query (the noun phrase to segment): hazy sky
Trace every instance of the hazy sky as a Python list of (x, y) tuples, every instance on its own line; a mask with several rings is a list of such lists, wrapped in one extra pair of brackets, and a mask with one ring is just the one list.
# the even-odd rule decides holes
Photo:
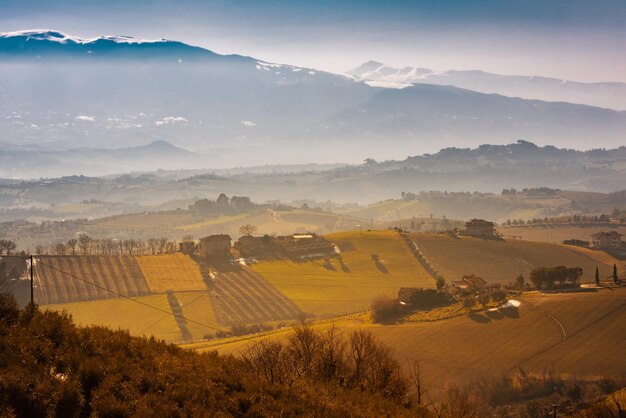
[(85, 37), (107, 34), (128, 35), (147, 38), (170, 38), (202, 46), (221, 53), (239, 53), (271, 61), (312, 67), (337, 72), (344, 72), (371, 58), (395, 66), (419, 66), (437, 69), (478, 69), (507, 74), (537, 74), (584, 81), (626, 81), (626, 0), (529, 0), (345, 1), (220, 1), (184, 0), (172, 1), (0, 0), (0, 32), (36, 28), (47, 28)]

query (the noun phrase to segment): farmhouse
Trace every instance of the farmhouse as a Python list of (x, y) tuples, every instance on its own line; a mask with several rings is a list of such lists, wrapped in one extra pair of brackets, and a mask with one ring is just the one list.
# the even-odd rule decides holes
[(219, 257), (227, 257), (230, 255), (231, 243), (231, 237), (228, 235), (221, 234), (219, 235), (213, 235), (202, 238), (199, 241), (198, 248), (198, 252), (200, 256), (212, 258)]
[(623, 235), (615, 231), (608, 232), (599, 232), (591, 235), (592, 241), (592, 247), (597, 248), (610, 248), (614, 249), (623, 247), (622, 246), (621, 238)]
[(483, 279), (479, 277), (472, 275), (467, 276), (463, 276), (462, 280), (450, 282), (452, 287), (452, 292), (460, 293), (464, 291), (468, 292), (477, 293), (485, 293), (487, 290), (487, 282)]
[(495, 237), (495, 227), (494, 223), (487, 221), (483, 219), (473, 219), (466, 223), (465, 235), (476, 237)]

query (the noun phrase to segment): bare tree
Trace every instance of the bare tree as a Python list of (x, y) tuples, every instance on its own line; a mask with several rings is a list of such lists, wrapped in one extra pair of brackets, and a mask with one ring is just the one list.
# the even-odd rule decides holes
[(85, 255), (90, 254), (93, 240), (89, 235), (85, 233), (81, 233), (78, 237), (78, 245), (81, 250), (82, 254)]
[(409, 370), (409, 376), (411, 381), (414, 386), (416, 391), (417, 401), (417, 405), (420, 406), (423, 404), (423, 398), (425, 393), (425, 389), (422, 376), (421, 366), (418, 360), (413, 360), (408, 362)]
[(17, 247), (15, 242), (11, 240), (7, 240), (3, 239), (1, 240), (0, 241), (0, 255), (5, 255), (10, 256), (11, 254), (16, 248)]
[(72, 238), (67, 241), (66, 245), (72, 255), (76, 255), (77, 246), (78, 242), (77, 239)]
[(247, 225), (242, 225), (239, 229), (239, 233), (242, 235), (247, 236), (251, 236), (255, 233), (257, 232), (257, 227), (253, 225), (249, 224), (245, 224)]
[(56, 243), (54, 247), (54, 253), (57, 255), (65, 255), (67, 249), (64, 243)]

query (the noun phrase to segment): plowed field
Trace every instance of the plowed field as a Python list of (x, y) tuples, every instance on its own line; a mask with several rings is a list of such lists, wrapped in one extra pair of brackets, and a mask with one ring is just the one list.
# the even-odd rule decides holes
[(219, 323), (226, 325), (259, 323), (282, 320), (297, 319), (301, 313), (296, 305), (273, 287), (257, 273), (245, 266), (232, 266), (229, 270), (215, 271), (215, 290), (214, 299), (216, 316)]
[(150, 290), (134, 257), (126, 256), (40, 256), (35, 259), (35, 301), (42, 305), (94, 300), (118, 297), (120, 293), (126, 296), (144, 296), (150, 294)]

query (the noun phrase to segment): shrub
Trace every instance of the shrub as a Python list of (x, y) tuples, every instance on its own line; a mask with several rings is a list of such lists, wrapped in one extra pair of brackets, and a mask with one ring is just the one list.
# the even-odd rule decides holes
[(382, 324), (395, 322), (398, 318), (402, 316), (404, 310), (400, 304), (393, 298), (386, 296), (380, 296), (373, 300), (371, 305), (372, 319), (377, 323), (382, 323)]

